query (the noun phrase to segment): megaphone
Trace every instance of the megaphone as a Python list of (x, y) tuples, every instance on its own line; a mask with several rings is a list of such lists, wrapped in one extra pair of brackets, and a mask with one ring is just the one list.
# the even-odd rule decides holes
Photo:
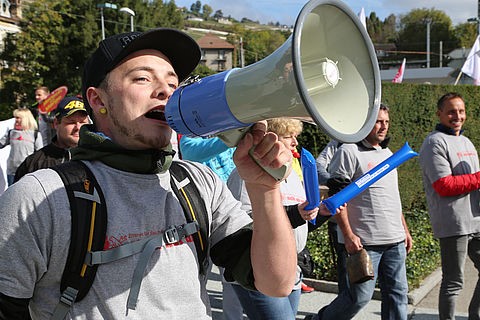
[(256, 121), (279, 117), (295, 117), (304, 121), (315, 122), (333, 139), (343, 142), (358, 142), (368, 135), (376, 120), (380, 103), (381, 82), (378, 64), (373, 45), (363, 25), (357, 16), (341, 1), (331, 0), (311, 0), (302, 9), (296, 21), (293, 33), (285, 43), (267, 58), (246, 67), (234, 69), (203, 78), (196, 82), (182, 87), (175, 91), (166, 107), (167, 122), (175, 131), (188, 136), (212, 136), (231, 129), (247, 127)]
[(296, 21), (293, 33), (283, 45), (265, 59), (243, 68), (237, 68), (206, 77), (177, 89), (170, 98), (165, 109), (167, 121), (172, 129), (184, 135), (205, 137), (218, 136), (229, 146), (235, 146), (242, 135), (228, 133), (244, 130), (257, 121), (280, 117), (292, 117), (319, 125), (331, 138), (343, 142), (358, 142), (367, 136), (376, 121), (380, 104), (381, 79), (377, 60), (372, 42), (359, 18), (341, 1), (331, 0), (311, 0), (302, 9)]

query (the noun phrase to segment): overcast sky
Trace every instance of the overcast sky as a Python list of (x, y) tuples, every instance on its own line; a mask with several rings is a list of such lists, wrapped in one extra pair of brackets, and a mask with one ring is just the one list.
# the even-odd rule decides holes
[[(468, 18), (476, 17), (478, 13), (478, 1), (474, 0), (345, 0), (344, 2), (357, 14), (363, 6), (367, 17), (373, 10), (377, 15), (382, 20), (392, 13), (396, 15), (406, 14), (413, 9), (420, 8), (435, 9), (443, 11), (451, 18), (454, 25), (461, 23), (466, 22)], [(245, 17), (255, 21), (259, 21), (263, 23), (274, 22), (278, 22), (289, 25), (293, 25), (297, 16), (302, 8), (307, 2), (306, 0), (215, 0), (201, 0), (202, 5), (207, 4), (211, 6), (214, 12), (220, 8), (225, 16), (231, 16), (239, 20)], [(189, 8), (197, 0), (174, 0), (177, 5)]]

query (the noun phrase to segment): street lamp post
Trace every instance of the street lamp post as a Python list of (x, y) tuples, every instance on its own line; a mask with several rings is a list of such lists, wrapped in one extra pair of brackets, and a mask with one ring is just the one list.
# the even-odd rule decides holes
[(104, 8), (117, 9), (117, 5), (116, 4), (108, 3), (100, 3), (102, 4), (97, 4), (97, 8), (100, 8), (101, 16), (101, 22), (102, 40), (106, 39), (105, 38), (105, 32), (104, 19), (103, 10)]
[(127, 7), (123, 7), (119, 9), (120, 12), (124, 12), (130, 15), (130, 20), (131, 32), (135, 31), (134, 30), (134, 20), (135, 12), (131, 9)]

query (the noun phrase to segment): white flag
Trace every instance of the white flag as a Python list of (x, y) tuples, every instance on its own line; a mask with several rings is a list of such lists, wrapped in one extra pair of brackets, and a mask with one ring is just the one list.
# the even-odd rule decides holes
[(461, 70), (465, 74), (469, 76), (474, 79), (474, 85), (480, 85), (480, 36), (477, 36), (476, 40), (473, 47), (470, 51), (466, 60)]
[(402, 83), (405, 69), (406, 62), (406, 58), (404, 58), (402, 64), (399, 69), (394, 78), (392, 81), (394, 83)]
[(360, 20), (365, 28), (365, 30), (367, 30), (366, 21), (366, 17), (364, 8), (362, 7), (361, 11), (358, 14), (358, 16)]

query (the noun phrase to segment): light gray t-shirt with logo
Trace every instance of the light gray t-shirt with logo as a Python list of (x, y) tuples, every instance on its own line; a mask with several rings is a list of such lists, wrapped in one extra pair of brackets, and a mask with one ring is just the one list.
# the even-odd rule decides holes
[(480, 206), (479, 208), (480, 195), (479, 190), (475, 190), (468, 193), (455, 196), (442, 197), (434, 190), (432, 184), (439, 179), (447, 176), (454, 175), (454, 176), (474, 173), (480, 171), (477, 151), (471, 141), (466, 137), (462, 135), (458, 136), (451, 135), (437, 131), (432, 131), (424, 141), (420, 150), (419, 157), (419, 161), (422, 171), (424, 185), (432, 228), (435, 237), (441, 238), (464, 235), (480, 232)]
[[(44, 169), (27, 175), (6, 191), (0, 199), (0, 251), (3, 257), (0, 261), (0, 292), (16, 298), (30, 298), (30, 308), (33, 319), (49, 319), (60, 298), (60, 281), (64, 269), (70, 241), (70, 226), (71, 222), (68, 198), (60, 178), (52, 169)], [(132, 276), (139, 258), (139, 254), (99, 266), (93, 286), (83, 300), (74, 304), (66, 319), (211, 319), (211, 312), (206, 287), (206, 278), (200, 274), (194, 242), (188, 240), (174, 245), (164, 246), (154, 251), (148, 263), (143, 276), (136, 309), (127, 311), (126, 305), (132, 281)], [(143, 239), (147, 236), (160, 233), (172, 225), (180, 225), (186, 222), (184, 213), (170, 188), (170, 174), (138, 174), (121, 171), (97, 162), (92, 166), (90, 162), (86, 162), (95, 175), (105, 195), (108, 213), (108, 221), (105, 250)], [(210, 247), (251, 222), (249, 215), (240, 208), (241, 204), (235, 200), (225, 185), (211, 170), (200, 164), (183, 162), (188, 167), (206, 205), (210, 222)]]
[[(402, 209), (398, 184), (397, 170), (394, 169), (373, 184), (368, 188), (348, 202), (348, 217), (353, 233), (359, 237), (363, 245), (385, 245), (397, 243), (405, 240), (405, 230), (402, 221)], [(387, 148), (374, 148), (364, 140), (358, 144), (342, 144), (335, 154), (330, 164), (329, 171), (332, 178), (350, 179), (351, 183), (388, 158), (393, 153)], [(339, 232), (339, 242), (344, 243), (343, 235)]]

